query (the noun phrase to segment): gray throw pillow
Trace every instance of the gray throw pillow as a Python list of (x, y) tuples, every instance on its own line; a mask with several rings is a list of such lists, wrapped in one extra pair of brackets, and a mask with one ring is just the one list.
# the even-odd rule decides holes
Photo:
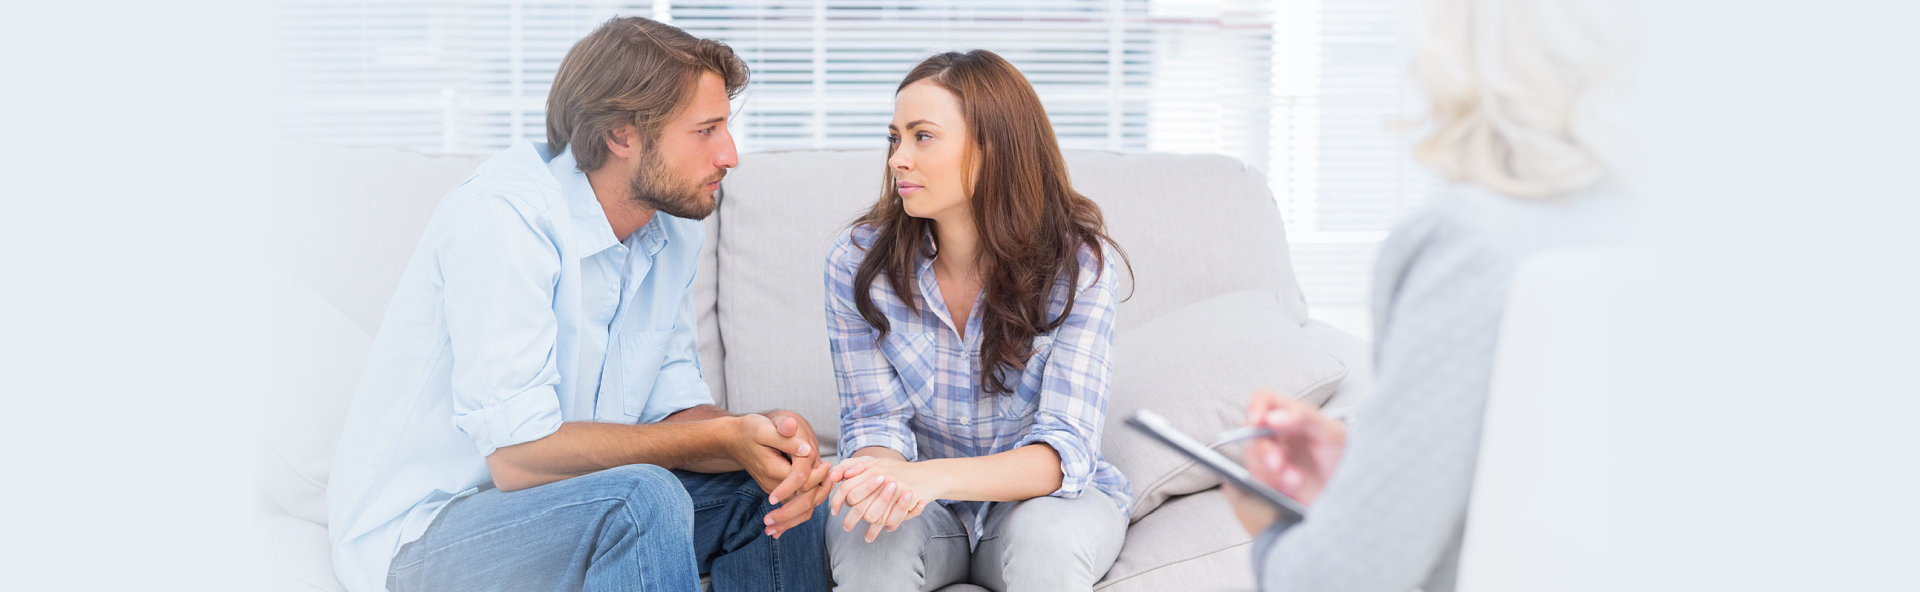
[(1230, 293), (1187, 305), (1139, 327), (1123, 330), (1115, 339), (1113, 387), (1102, 444), (1103, 455), (1130, 479), (1135, 497), (1133, 520), (1146, 516), (1169, 497), (1200, 492), (1221, 484), (1219, 476), (1123, 423), (1138, 409), (1152, 409), (1176, 428), (1205, 443), (1212, 443), (1215, 434), (1242, 425), (1248, 396), (1256, 389), (1269, 389), (1320, 405), (1336, 390), (1348, 369), (1292, 320), (1280, 298), (1273, 290), (1251, 290)]

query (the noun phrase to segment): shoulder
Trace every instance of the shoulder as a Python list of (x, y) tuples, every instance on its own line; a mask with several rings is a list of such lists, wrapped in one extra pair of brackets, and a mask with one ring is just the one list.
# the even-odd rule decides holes
[(1551, 199), (1522, 199), (1503, 196), (1474, 186), (1453, 186), (1444, 191), (1397, 226), (1382, 245), (1375, 280), (1376, 295), (1385, 296), (1407, 289), (1408, 282), (1462, 282), (1481, 281), (1503, 284), (1507, 276), (1526, 256), (1558, 247), (1619, 243), (1626, 235), (1628, 203), (1625, 195), (1607, 190), (1591, 190)]
[(828, 251), (827, 265), (830, 269), (850, 271), (857, 270), (870, 250), (878, 232), (872, 225), (857, 224), (842, 231), (838, 234)]
[(1097, 286), (1105, 286), (1109, 291), (1117, 282), (1116, 274), (1118, 254), (1111, 246), (1102, 242), (1096, 246), (1082, 245), (1076, 253), (1076, 261), (1079, 269), (1076, 289), (1082, 292)]
[(1626, 234), (1628, 205), (1626, 195), (1604, 189), (1590, 190), (1549, 199), (1524, 199), (1508, 197), (1474, 186), (1455, 186), (1447, 189), (1396, 228), (1383, 248), (1383, 253), (1418, 248), (1459, 248), (1479, 252), (1487, 256), (1521, 258), (1541, 250), (1559, 247), (1620, 242)]
[(564, 195), (558, 182), (552, 175), (538, 152), (529, 145), (523, 144), (504, 151), (487, 160), (445, 198), (440, 214), (460, 219), (467, 223), (492, 223), (529, 222), (557, 215), (564, 210)]
[(518, 209), (534, 212), (549, 211), (564, 203), (562, 188), (549, 167), (546, 159), (532, 144), (519, 144), (495, 155), (482, 164), (456, 191), (465, 189), (477, 194), (490, 196), (506, 202)]

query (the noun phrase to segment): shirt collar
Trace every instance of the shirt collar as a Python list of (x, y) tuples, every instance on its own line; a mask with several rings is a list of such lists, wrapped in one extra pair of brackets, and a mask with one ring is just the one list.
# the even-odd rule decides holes
[(648, 223), (644, 225), (627, 238), (629, 247), (645, 253), (649, 256), (657, 255), (668, 242), (668, 235), (665, 224), (665, 218), (668, 214), (656, 211)]
[(569, 148), (564, 148), (557, 154), (553, 155), (548, 164), (560, 186), (569, 210), (575, 239), (582, 248), (581, 256), (596, 254), (620, 243), (612, 231), (611, 224), (595, 195), (585, 173), (581, 171)]
[[(923, 231), (923, 243), (925, 256), (920, 260), (917, 276), (921, 297), (928, 307), (934, 309), (942, 308), (933, 305), (939, 290), (936, 277), (932, 268), (938, 249), (930, 223)], [(936, 313), (943, 318), (947, 316), (946, 311), (937, 309)]]

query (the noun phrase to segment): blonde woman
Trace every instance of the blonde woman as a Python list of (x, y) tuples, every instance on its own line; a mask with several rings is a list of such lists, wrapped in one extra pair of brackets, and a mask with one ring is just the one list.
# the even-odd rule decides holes
[(1249, 423), (1273, 429), (1278, 435), (1251, 443), (1245, 461), (1260, 479), (1310, 505), (1300, 523), (1281, 522), (1259, 502), (1235, 495), (1236, 514), (1255, 539), (1255, 572), (1261, 590), (1451, 591), (1507, 284), (1519, 261), (1548, 248), (1615, 242), (1624, 224), (1619, 162), (1623, 50), (1630, 23), (1623, 4), (1607, 0), (1437, 0), (1432, 3), (1414, 66), (1430, 104), (1431, 132), (1416, 149), (1418, 159), (1454, 184), (1396, 229), (1383, 246), (1375, 277), (1375, 393), (1357, 413), (1351, 428), (1289, 398), (1258, 392), (1249, 405)]

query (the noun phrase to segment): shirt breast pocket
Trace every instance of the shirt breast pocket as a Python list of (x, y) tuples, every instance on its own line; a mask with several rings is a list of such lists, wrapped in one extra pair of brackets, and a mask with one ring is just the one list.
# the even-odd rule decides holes
[(641, 415), (657, 383), (661, 371), (666, 361), (673, 330), (621, 332), (615, 336), (616, 346), (613, 353), (617, 358), (608, 364), (617, 369), (618, 379), (611, 390), (603, 389), (601, 395), (603, 401), (610, 396), (618, 399), (619, 409), (628, 419), (637, 418)]
[(905, 392), (918, 408), (923, 410), (927, 408), (932, 399), (938, 367), (933, 333), (892, 331), (880, 343), (882, 353), (895, 373)]
[(1045, 334), (1034, 336), (1031, 347), (1032, 353), (1027, 360), (1025, 366), (1019, 370), (1019, 379), (1015, 386), (1015, 392), (1002, 398), (999, 412), (1002, 417), (1017, 418), (1030, 415), (1037, 409), (1038, 400), (1046, 373), (1046, 368), (1053, 349), (1053, 336)]

